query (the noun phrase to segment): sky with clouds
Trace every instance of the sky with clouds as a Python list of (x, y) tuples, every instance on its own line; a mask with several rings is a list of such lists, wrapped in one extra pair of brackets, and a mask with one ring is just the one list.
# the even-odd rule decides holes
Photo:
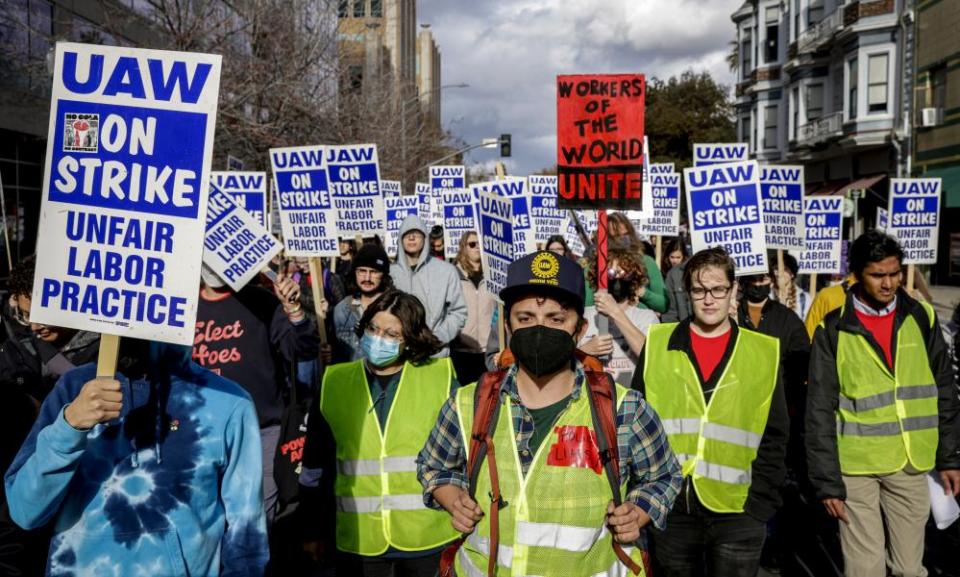
[[(418, 0), (418, 22), (430, 25), (442, 54), (442, 84), (468, 83), (470, 87), (444, 89), (442, 105), (444, 127), (470, 145), (504, 133), (512, 133), (513, 157), (505, 160), (509, 174), (521, 175), (554, 165), (556, 158), (555, 126), (556, 122), (555, 76), (562, 73), (638, 72), (665, 79), (689, 69), (708, 71), (719, 81), (731, 87), (735, 81), (724, 60), (735, 31), (730, 15), (743, 4), (743, 0)], [(499, 158), (496, 150), (481, 149), (468, 155), (465, 164), (492, 163)]]

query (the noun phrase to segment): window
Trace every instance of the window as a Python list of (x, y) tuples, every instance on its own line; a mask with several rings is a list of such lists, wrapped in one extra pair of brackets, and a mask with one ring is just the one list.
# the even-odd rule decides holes
[(751, 141), (751, 125), (749, 116), (742, 116), (741, 119), (741, 126), (740, 141), (748, 143), (748, 148)]
[(365, 13), (365, 0), (354, 0), (353, 13), (353, 17), (364, 17)]
[(780, 11), (779, 7), (767, 7), (765, 13), (766, 35), (764, 59), (765, 63), (777, 62), (779, 55), (779, 27)]
[(359, 91), (362, 89), (363, 81), (363, 66), (359, 65), (351, 65), (348, 69), (348, 86), (351, 91)]
[(853, 119), (857, 118), (858, 110), (858, 106), (857, 102), (858, 96), (858, 59), (854, 58), (849, 61), (848, 70), (848, 119)]
[(793, 9), (793, 31), (792, 37), (794, 40), (798, 39), (801, 33), (801, 13), (800, 0), (794, 0)]
[(824, 88), (823, 84), (809, 84), (806, 89), (806, 119), (809, 121), (820, 118), (823, 114), (823, 106)]
[(777, 148), (777, 122), (778, 108), (777, 104), (772, 106), (767, 106), (764, 111), (764, 149), (770, 149)]
[(869, 56), (868, 63), (868, 78), (867, 107), (868, 113), (887, 112), (888, 108), (888, 72), (889, 54), (876, 54)]
[(799, 87), (794, 87), (791, 94), (791, 100), (790, 102), (792, 118), (791, 131), (791, 140), (797, 140), (800, 117), (799, 113), (800, 107), (800, 96)]
[(370, 13), (371, 17), (375, 17), (378, 18), (382, 17), (382, 0), (371, 0), (370, 7)]
[(742, 77), (745, 81), (752, 70), (752, 38), (750, 29), (745, 29), (743, 35), (740, 53), (742, 59), (741, 70)]
[(349, 0), (338, 0), (338, 17), (344, 18), (349, 16), (349, 7), (348, 9)]
[(808, 15), (807, 19), (808, 27), (818, 24), (824, 18), (824, 0), (811, 0), (808, 10)]
[(749, 126), (750, 130), (749, 143), (749, 148), (751, 152), (755, 151), (757, 147), (756, 144), (756, 136), (754, 132), (754, 127), (758, 125), (757, 110), (755, 107), (751, 111)]
[(946, 107), (947, 81), (947, 69), (946, 65), (942, 65), (937, 68), (930, 71), (929, 79), (930, 85), (930, 105), (935, 108), (940, 108), (942, 109)]

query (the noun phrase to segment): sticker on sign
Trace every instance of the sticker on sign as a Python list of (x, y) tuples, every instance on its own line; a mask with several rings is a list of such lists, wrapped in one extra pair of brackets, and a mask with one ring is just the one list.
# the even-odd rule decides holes
[(121, 336), (186, 345), (192, 343), (197, 304), (203, 239), (221, 64), (221, 56), (68, 43), (56, 43), (49, 124), (43, 183), (31, 317), (34, 322)]

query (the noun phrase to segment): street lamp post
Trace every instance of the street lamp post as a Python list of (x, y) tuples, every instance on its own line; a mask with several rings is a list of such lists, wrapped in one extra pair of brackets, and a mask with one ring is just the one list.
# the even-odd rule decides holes
[(405, 187), (407, 183), (407, 147), (406, 142), (407, 138), (406, 129), (406, 110), (409, 105), (415, 102), (419, 102), (421, 98), (429, 94), (442, 91), (447, 88), (466, 88), (470, 85), (466, 83), (453, 84), (443, 85), (419, 94), (401, 103), (400, 111), (401, 117), (401, 162), (403, 169), (403, 180)]

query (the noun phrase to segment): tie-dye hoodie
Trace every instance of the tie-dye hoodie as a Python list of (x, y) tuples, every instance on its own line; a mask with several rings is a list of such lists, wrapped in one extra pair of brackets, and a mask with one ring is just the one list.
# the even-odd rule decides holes
[(262, 461), (258, 422), (250, 397), (241, 387), (189, 361), (189, 348), (151, 344), (149, 366), (165, 368), (160, 373), (131, 380), (119, 375), (124, 398), (121, 418), (86, 431), (75, 430), (64, 420), (64, 408), (95, 375), (95, 365), (82, 366), (64, 375), (42, 405), (39, 418), (6, 475), (5, 482), (11, 518), (26, 530), (54, 521), (54, 533), (48, 561), (48, 575), (78, 577), (91, 576), (134, 577), (262, 575), (269, 556), (261, 494)]

